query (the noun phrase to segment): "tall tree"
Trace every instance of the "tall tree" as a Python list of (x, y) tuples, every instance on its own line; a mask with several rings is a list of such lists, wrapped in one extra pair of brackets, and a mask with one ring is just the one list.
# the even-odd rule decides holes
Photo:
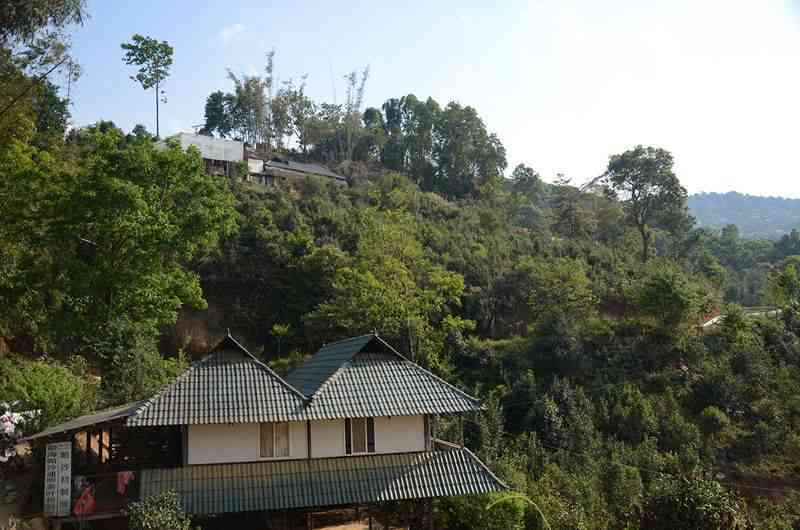
[(160, 136), (159, 121), (159, 101), (167, 103), (160, 86), (169, 75), (169, 69), (172, 64), (173, 48), (168, 42), (164, 41), (159, 42), (153, 38), (135, 34), (129, 43), (120, 44), (125, 53), (123, 60), (126, 64), (138, 66), (139, 70), (135, 76), (131, 76), (132, 80), (138, 81), (145, 90), (155, 87), (156, 105), (156, 136)]
[(628, 222), (637, 229), (641, 237), (642, 249), (641, 258), (643, 262), (648, 261), (652, 240), (652, 228), (657, 225), (671, 232), (677, 232), (691, 222), (686, 206), (687, 194), (673, 171), (673, 156), (662, 148), (646, 147), (639, 145), (633, 149), (611, 157), (603, 180), (609, 187), (612, 194), (622, 200)]
[(500, 177), (507, 164), (504, 147), (497, 136), (488, 132), (482, 120), (474, 108), (451, 102), (439, 113), (434, 132), (433, 159), (436, 167), (435, 190), (450, 197), (459, 198), (473, 195), (481, 185)]
[(230, 117), (226, 109), (226, 101), (225, 94), (221, 91), (216, 91), (207, 96), (205, 107), (205, 123), (201, 133), (211, 135), (216, 132), (219, 136), (224, 138), (230, 133), (231, 127)]
[(175, 141), (162, 150), (149, 141), (126, 143), (124, 134), (114, 127), (84, 129), (70, 137), (77, 163), (71, 167), (41, 151), (16, 145), (0, 151), (0, 202), (15, 215), (0, 227), (3, 256), (20, 266), (0, 272), (0, 295), (5, 309), (0, 316), (0, 334), (41, 337), (43, 351), (52, 343), (61, 344), (67, 351), (106, 328), (110, 320), (123, 317), (155, 328), (174, 321), (181, 305), (203, 306), (204, 302), (198, 276), (188, 269), (188, 263), (215, 248), (220, 237), (235, 229), (234, 201), (225, 181), (205, 175), (199, 153), (182, 151)]
[(70, 65), (70, 76), (77, 77), (79, 70), (69, 56), (70, 40), (66, 30), (69, 25), (82, 24), (87, 17), (85, 0), (4, 0), (0, 11), (0, 62), (10, 62), (30, 73), (40, 73), (44, 70), (57, 69), (63, 65)]
[(61, 28), (70, 24), (80, 24), (86, 17), (85, 0), (5, 0), (0, 15), (0, 45), (6, 45), (12, 40), (26, 41), (30, 42), (36, 39), (42, 30), (48, 28)]
[(346, 159), (351, 162), (353, 154), (357, 141), (356, 137), (361, 120), (361, 109), (365, 92), (365, 85), (369, 75), (369, 67), (367, 66), (361, 73), (360, 79), (356, 70), (345, 76), (347, 83), (345, 110), (345, 123), (347, 152)]

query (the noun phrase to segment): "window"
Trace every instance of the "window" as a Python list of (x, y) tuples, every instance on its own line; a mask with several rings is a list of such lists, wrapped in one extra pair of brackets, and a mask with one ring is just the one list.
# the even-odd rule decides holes
[(263, 458), (281, 458), (290, 456), (289, 443), (289, 424), (285, 422), (280, 423), (262, 423), (260, 427), (260, 456)]
[(345, 446), (346, 454), (375, 453), (374, 418), (355, 418), (345, 420)]

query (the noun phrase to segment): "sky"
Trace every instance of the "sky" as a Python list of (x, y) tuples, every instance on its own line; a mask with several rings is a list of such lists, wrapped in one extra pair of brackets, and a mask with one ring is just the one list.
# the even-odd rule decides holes
[(509, 169), (524, 162), (550, 181), (560, 172), (580, 184), (604, 172), (609, 156), (640, 144), (662, 147), (674, 153), (676, 174), (690, 193), (727, 191), (800, 198), (800, 0), (666, 0), (662, 1), (584, 0), (469, 2), (462, 0), (363, 2), (231, 0), (224, 2), (176, 0), (89, 0), (90, 20), (73, 32), (74, 54), (84, 74), (70, 89), (74, 125), (83, 125), (108, 118), (127, 131), (139, 122), (155, 130), (154, 97), (128, 78), (135, 72), (123, 63), (120, 45), (136, 32), (170, 42), (176, 50), (171, 75), (164, 87), (169, 101), (161, 107), (161, 135), (186, 130), (202, 123), (205, 98), (215, 90), (231, 90), (225, 68), (249, 75), (262, 75), (266, 51), (276, 49), (276, 75), (282, 79), (307, 77), (307, 93), (317, 101), (344, 102), (344, 74), (370, 66), (364, 106), (379, 106), (387, 99), (412, 93), (421, 98), (433, 97), (443, 105), (452, 100), (476, 108), (490, 131), (497, 133), (506, 147)]

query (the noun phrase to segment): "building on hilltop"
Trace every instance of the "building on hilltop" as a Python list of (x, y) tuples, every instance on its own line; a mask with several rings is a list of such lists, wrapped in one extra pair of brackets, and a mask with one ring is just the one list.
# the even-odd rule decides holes
[(74, 499), (91, 492), (96, 503), (93, 513), (81, 515), (82, 519), (121, 516), (128, 502), (171, 490), (177, 492), (185, 512), (199, 518), (253, 518), (270, 528), (312, 528), (314, 514), (327, 510), (357, 509), (367, 513), (378, 504), (394, 501), (413, 505), (410, 511), (430, 519), (430, 498), (497, 492), (507, 488), (469, 449), (437, 439), (437, 416), (480, 411), (479, 401), (402, 356), (375, 333), (327, 344), (284, 380), (229, 336), (165, 388), (145, 401), (78, 418), (27, 438), (30, 442), (48, 443), (47, 455), (60, 448), (71, 467), (70, 513), (53, 513), (55, 523), (77, 521)]
[(204, 160), (207, 174), (233, 176), (237, 164), (245, 162), (249, 171), (245, 180), (267, 186), (286, 184), (311, 176), (325, 179), (336, 184), (347, 184), (347, 178), (337, 174), (322, 165), (296, 162), (280, 157), (270, 157), (262, 150), (248, 146), (242, 142), (191, 133), (180, 133), (174, 136), (184, 149), (193, 146), (199, 150)]

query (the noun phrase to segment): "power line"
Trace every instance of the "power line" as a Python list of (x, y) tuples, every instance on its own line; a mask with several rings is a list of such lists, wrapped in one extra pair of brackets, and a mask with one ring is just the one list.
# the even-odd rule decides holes
[(51, 73), (67, 61), (68, 57), (64, 57), (56, 64), (43, 74), (39, 76), (22, 91), (22, 92), (0, 111), (0, 118), (28, 93), (35, 85), (43, 80)]

